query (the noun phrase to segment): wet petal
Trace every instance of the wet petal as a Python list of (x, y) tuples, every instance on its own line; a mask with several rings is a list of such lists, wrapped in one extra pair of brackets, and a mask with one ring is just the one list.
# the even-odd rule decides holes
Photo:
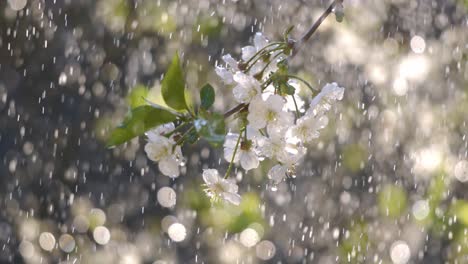
[(248, 171), (249, 170), (257, 168), (259, 165), (259, 161), (258, 157), (254, 152), (250, 151), (243, 151), (240, 156), (240, 163), (242, 167), (243, 168)]
[(227, 54), (222, 57), (222, 58), (230, 68), (236, 71), (238, 70), (237, 61), (229, 54)]
[(171, 155), (160, 160), (158, 166), (161, 173), (165, 175), (173, 178), (178, 177), (180, 173), (179, 168), (179, 163), (175, 157)]
[(212, 185), (217, 183), (219, 179), (219, 175), (217, 170), (215, 169), (205, 169), (203, 172), (203, 179), (207, 185)]
[(233, 193), (226, 192), (222, 193), (222, 198), (227, 201), (235, 205), (239, 205), (241, 201), (241, 196), (239, 194)]
[(219, 182), (221, 184), (222, 188), (225, 192), (237, 193), (238, 189), (238, 188), (237, 184), (233, 181), (228, 179), (221, 178)]
[(241, 49), (242, 56), (241, 56), (243, 61), (247, 61), (254, 56), (257, 51), (255, 47), (253, 46), (246, 46)]
[(283, 166), (278, 164), (278, 165), (273, 166), (268, 173), (268, 178), (272, 180), (276, 184), (282, 181), (286, 176), (287, 169)]
[(217, 66), (215, 69), (215, 70), (217, 74), (222, 80), (225, 84), (231, 84), (234, 82), (233, 77), (233, 76), (232, 72), (227, 69), (226, 68)]
[(249, 123), (253, 128), (258, 129), (264, 128), (266, 126), (267, 120), (266, 122), (267, 107), (265, 103), (262, 99), (261, 96), (256, 96), (251, 102), (249, 106), (249, 113), (247, 117)]
[(268, 43), (267, 39), (264, 37), (262, 33), (258, 32), (257, 32), (254, 37), (254, 42), (253, 40), (256, 49), (259, 50), (265, 47)]
[(269, 96), (266, 101), (267, 106), (272, 110), (276, 112), (281, 112), (284, 105), (284, 98), (278, 95), (272, 94), (274, 95)]

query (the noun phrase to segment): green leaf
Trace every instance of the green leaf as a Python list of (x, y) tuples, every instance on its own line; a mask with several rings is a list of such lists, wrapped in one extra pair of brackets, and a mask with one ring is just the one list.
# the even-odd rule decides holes
[(127, 96), (127, 102), (129, 105), (131, 109), (135, 108), (139, 106), (145, 105), (147, 104), (145, 100), (145, 99), (148, 95), (149, 90), (143, 85), (136, 85)]
[(107, 147), (111, 147), (119, 145), (128, 141), (137, 136), (139, 136), (154, 127), (160, 125), (176, 120), (176, 116), (168, 111), (161, 109), (155, 108), (148, 105), (144, 105), (133, 109), (127, 114), (124, 120), (121, 125), (112, 131), (106, 145)]
[(215, 146), (220, 146), (224, 141), (225, 135), (226, 133), (225, 128), (224, 115), (217, 113), (209, 113), (201, 111), (200, 117), (194, 121), (194, 125), (196, 130), (197, 130), (198, 134), (210, 143)]
[(183, 72), (178, 54), (176, 53), (162, 81), (161, 88), (162, 95), (165, 102), (168, 106), (176, 110), (180, 111), (188, 109), (185, 99), (185, 81)]
[(201, 106), (202, 108), (206, 110), (210, 108), (213, 104), (215, 99), (215, 92), (213, 87), (209, 84), (205, 84), (202, 88), (200, 92)]

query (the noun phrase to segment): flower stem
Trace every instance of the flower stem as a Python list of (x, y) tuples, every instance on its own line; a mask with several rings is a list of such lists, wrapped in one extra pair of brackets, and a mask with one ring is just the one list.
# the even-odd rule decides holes
[(277, 54), (267, 62), (260, 72), (263, 74), (263, 73), (271, 63), (283, 54), (283, 52), (282, 54), (281, 52)]
[[(249, 65), (256, 57), (264, 52), (269, 48), (275, 45), (280, 45), (280, 46), (284, 44), (284, 42), (273, 42), (266, 45), (266, 46), (261, 49), (250, 58), (250, 59), (245, 62), (246, 65)], [(257, 59), (255, 61), (259, 59), (257, 57)], [(278, 48), (277, 46), (276, 48)]]
[(186, 131), (184, 133), (178, 141), (177, 139), (176, 145), (175, 143), (174, 147), (178, 145), (180, 145), (184, 143), (187, 137), (192, 131), (192, 130), (196, 128), (192, 125), (191, 125), (189, 129)]
[(225, 175), (224, 178), (227, 179), (232, 169), (232, 168), (237, 151), (240, 143), (241, 137), (242, 139), (242, 134), (245, 130), (245, 126), (240, 132), (235, 146), (231, 160)]
[(315, 94), (316, 90), (305, 80), (297, 76), (293, 75), (286, 75), (290, 78), (292, 78), (298, 80), (302, 82), (311, 90), (312, 94)]
[(291, 95), (295, 106), (296, 112), (296, 118), (299, 118), (300, 116), (300, 111), (299, 111), (297, 103), (295, 98), (294, 95)]
[[(283, 44), (278, 47), (274, 48), (270, 50), (266, 50), (262, 52), (262, 56), (259, 57), (255, 60), (249, 65), (248, 65), (244, 71), (244, 72), (248, 72), (263, 55), (266, 55), (272, 52), (284, 50)], [(281, 52), (277, 54), (282, 54), (282, 52)], [(272, 60), (268, 61), (271, 62), (271, 61)]]
[(173, 135), (174, 133), (178, 132), (188, 124), (191, 124), (187, 122), (184, 122), (182, 123), (176, 127), (175, 128), (175, 129), (165, 134), (164, 135), (164, 136), (169, 137)]

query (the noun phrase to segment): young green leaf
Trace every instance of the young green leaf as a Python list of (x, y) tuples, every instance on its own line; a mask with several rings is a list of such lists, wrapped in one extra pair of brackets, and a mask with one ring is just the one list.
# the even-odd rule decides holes
[(211, 85), (207, 83), (202, 88), (200, 92), (201, 106), (202, 108), (206, 110), (210, 108), (213, 104), (215, 99), (215, 93), (214, 89)]
[(166, 72), (161, 84), (161, 90), (163, 98), (166, 104), (170, 107), (176, 110), (180, 111), (188, 109), (187, 104), (185, 98), (185, 81), (183, 72), (178, 54), (176, 53), (173, 58), (171, 64)]
[(131, 109), (135, 108), (139, 106), (146, 105), (145, 99), (148, 95), (149, 90), (148, 89), (148, 88), (143, 85), (136, 85), (127, 96), (126, 99)]
[(168, 111), (161, 109), (155, 108), (151, 106), (147, 105), (143, 105), (135, 108), (130, 111), (126, 116), (122, 124), (112, 131), (106, 145), (107, 147), (111, 147), (119, 145), (128, 141), (137, 136), (141, 135), (152, 128), (156, 126), (164, 124), (170, 122), (175, 121), (177, 117), (173, 114)]
[(199, 135), (213, 145), (218, 146), (224, 142), (225, 134), (226, 133), (225, 128), (224, 115), (217, 113), (211, 113), (202, 113), (198, 119), (194, 121), (194, 125)]

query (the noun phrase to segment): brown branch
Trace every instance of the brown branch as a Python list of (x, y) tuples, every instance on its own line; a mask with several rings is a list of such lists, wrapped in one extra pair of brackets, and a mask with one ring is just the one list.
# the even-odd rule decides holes
[(225, 119), (238, 112), (242, 110), (248, 106), (249, 105), (244, 104), (240, 104), (235, 107), (229, 110), (224, 113), (224, 117)]

